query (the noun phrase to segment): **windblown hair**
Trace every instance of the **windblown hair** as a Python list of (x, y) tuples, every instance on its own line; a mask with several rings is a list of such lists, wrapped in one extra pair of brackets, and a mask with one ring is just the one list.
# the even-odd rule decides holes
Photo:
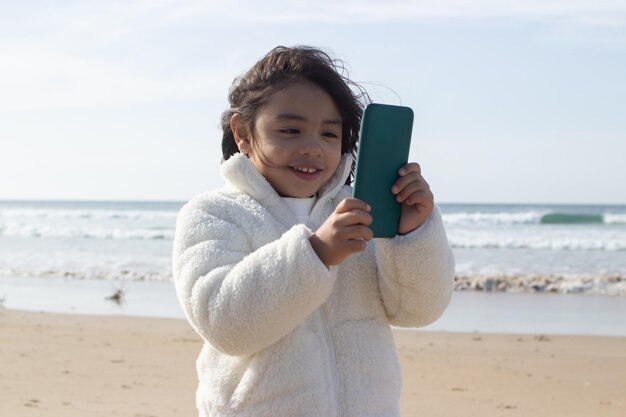
[(342, 154), (349, 153), (356, 157), (356, 151), (363, 107), (371, 101), (366, 91), (359, 85), (349, 80), (343, 61), (331, 58), (326, 52), (312, 47), (304, 46), (289, 47), (279, 46), (272, 50), (243, 75), (235, 79), (229, 91), (229, 99), (230, 107), (222, 114), (221, 125), (223, 131), (222, 146), (223, 159), (227, 160), (232, 155), (239, 152), (230, 123), (232, 116), (237, 113), (244, 124), (253, 129), (257, 111), (266, 103), (273, 94), (281, 89), (302, 81), (307, 81), (316, 85), (326, 92), (334, 100), (342, 119)]

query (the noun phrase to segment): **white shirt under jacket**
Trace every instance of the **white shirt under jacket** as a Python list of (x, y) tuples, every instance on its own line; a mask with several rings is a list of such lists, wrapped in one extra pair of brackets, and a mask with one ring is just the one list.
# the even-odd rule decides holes
[(197, 361), (199, 384), (196, 397), (200, 416), (335, 417), (399, 416), (399, 401), (401, 390), (401, 370), (389, 325), (412, 327), (424, 326), (436, 320), (448, 305), (453, 289), (454, 261), (437, 207), (420, 228), (406, 235), (388, 239), (374, 239), (368, 243), (366, 251), (350, 256), (339, 266), (328, 269), (320, 260), (309, 243), (309, 237), (332, 212), (338, 203), (351, 195), (351, 187), (344, 185), (353, 160), (345, 154), (335, 175), (320, 192), (306, 224), (299, 224), (289, 207), (244, 155), (236, 154), (222, 164), (221, 173), (226, 182), (223, 188), (198, 195), (181, 209), (177, 221), (173, 255), (173, 271), (178, 298), (191, 325), (205, 342)]

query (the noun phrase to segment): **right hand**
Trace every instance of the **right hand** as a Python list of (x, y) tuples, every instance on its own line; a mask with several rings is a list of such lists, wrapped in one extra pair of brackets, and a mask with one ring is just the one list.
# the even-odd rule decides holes
[(372, 223), (372, 217), (369, 213), (370, 209), (369, 205), (361, 200), (353, 198), (346, 198), (340, 202), (334, 211), (309, 239), (314, 250), (320, 259), (327, 267), (340, 264), (351, 254), (364, 251), (368, 241), (373, 238), (373, 233), (368, 226)]

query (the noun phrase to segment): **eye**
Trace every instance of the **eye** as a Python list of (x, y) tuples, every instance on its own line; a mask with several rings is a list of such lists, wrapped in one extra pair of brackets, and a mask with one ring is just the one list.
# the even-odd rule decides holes
[(281, 133), (290, 134), (299, 134), (300, 132), (300, 130), (298, 129), (292, 128), (289, 128), (285, 129), (281, 129), (280, 131)]
[(338, 138), (339, 136), (335, 132), (329, 131), (323, 133), (323, 136), (334, 138)]

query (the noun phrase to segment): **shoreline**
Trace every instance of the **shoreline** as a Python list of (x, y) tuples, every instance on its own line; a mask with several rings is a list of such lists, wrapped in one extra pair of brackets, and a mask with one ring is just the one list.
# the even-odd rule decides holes
[[(42, 415), (85, 416), (130, 416), (134, 417), (196, 415), (194, 395), (196, 388), (195, 360), (201, 347), (201, 341), (185, 321), (178, 319), (23, 312), (0, 309), (0, 376), (0, 415), (38, 416)], [(626, 415), (626, 385), (622, 382), (626, 371), (626, 337), (492, 334), (488, 333), (458, 333), (427, 331), (396, 331), (394, 335), (404, 374), (404, 386), (401, 403), (402, 415), (471, 416), (533, 415), (537, 417), (602, 415), (609, 417)]]
[[(626, 299), (622, 296), (597, 295), (589, 294), (515, 293), (460, 291), (456, 290), (450, 305), (441, 318), (434, 323), (419, 330), (469, 333), (474, 332), (508, 334), (539, 334), (614, 336), (626, 336)], [(184, 318), (175, 293), (173, 283), (156, 281), (133, 281), (81, 280), (42, 278), (14, 278), (0, 277), (0, 300), (4, 299), (4, 309), (69, 314), (166, 318)], [(107, 299), (120, 289), (123, 293), (119, 303)]]

